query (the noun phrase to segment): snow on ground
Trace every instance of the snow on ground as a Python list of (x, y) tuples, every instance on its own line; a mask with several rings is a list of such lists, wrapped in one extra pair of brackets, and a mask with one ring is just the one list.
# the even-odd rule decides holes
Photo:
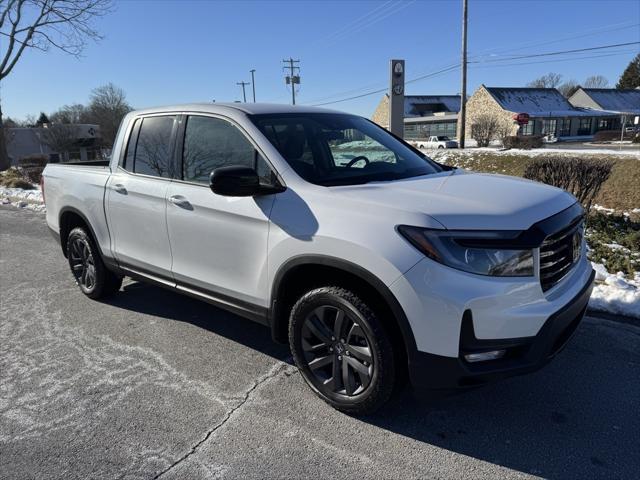
[(46, 209), (40, 189), (28, 190), (17, 188), (0, 187), (0, 204), (6, 205), (10, 204), (18, 208), (23, 208), (39, 212), (45, 212)]
[(596, 282), (589, 303), (589, 307), (594, 310), (636, 318), (640, 318), (640, 272), (635, 272), (634, 279), (632, 280), (625, 279), (621, 272), (614, 274), (608, 273), (604, 265), (591, 262), (596, 272)]
[[(636, 318), (640, 318), (640, 272), (636, 272), (633, 280), (626, 279), (622, 273), (612, 274), (608, 272), (603, 264), (591, 262), (596, 272), (596, 283), (588, 306), (594, 310)], [(40, 190), (25, 190), (17, 188), (0, 187), (0, 204), (10, 204), (18, 208), (23, 208), (39, 212), (45, 212), (46, 210)], [(626, 248), (614, 243), (606, 246), (613, 249), (622, 249)], [(603, 206), (599, 208), (606, 210)]]
[[(492, 147), (480, 147), (473, 148), (442, 150), (435, 150), (440, 154), (445, 155), (450, 152), (455, 156), (472, 156), (478, 153), (490, 153), (496, 155), (519, 155), (533, 157), (550, 154), (571, 156), (580, 155), (599, 155), (630, 156), (640, 159), (640, 147), (623, 149), (608, 148), (578, 148), (574, 149), (564, 148), (547, 148), (549, 147), (528, 150), (522, 149), (504, 149)], [(439, 155), (439, 159), (444, 158)]]

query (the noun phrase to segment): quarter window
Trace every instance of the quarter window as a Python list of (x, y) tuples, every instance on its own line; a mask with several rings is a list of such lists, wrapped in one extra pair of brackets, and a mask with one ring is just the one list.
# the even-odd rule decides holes
[(238, 128), (226, 121), (218, 118), (199, 116), (190, 116), (186, 124), (183, 152), (183, 170), (184, 180), (208, 184), (211, 172), (217, 168), (234, 165), (247, 166), (255, 169), (263, 182), (270, 183), (272, 179), (272, 173), (265, 160), (260, 156), (251, 143)]

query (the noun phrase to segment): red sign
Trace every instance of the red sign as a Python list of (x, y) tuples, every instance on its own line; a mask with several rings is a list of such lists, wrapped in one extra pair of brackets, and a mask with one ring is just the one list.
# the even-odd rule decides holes
[(527, 125), (529, 122), (530, 117), (529, 114), (525, 113), (519, 113), (513, 115), (513, 119), (520, 125)]

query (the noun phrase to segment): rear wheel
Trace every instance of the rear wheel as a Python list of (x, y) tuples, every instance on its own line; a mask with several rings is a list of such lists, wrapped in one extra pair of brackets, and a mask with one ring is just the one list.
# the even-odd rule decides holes
[(115, 274), (106, 268), (96, 245), (90, 235), (81, 227), (76, 227), (70, 232), (67, 242), (67, 256), (71, 271), (77, 284), (85, 295), (93, 299), (103, 298), (112, 295), (120, 289), (122, 282), (122, 277)]
[(295, 361), (304, 379), (318, 396), (337, 409), (354, 414), (365, 414), (373, 412), (384, 404), (392, 394), (395, 380), (395, 368), (393, 347), (378, 318), (368, 304), (351, 291), (338, 287), (323, 287), (308, 292), (293, 307), (290, 320), (289, 339)]

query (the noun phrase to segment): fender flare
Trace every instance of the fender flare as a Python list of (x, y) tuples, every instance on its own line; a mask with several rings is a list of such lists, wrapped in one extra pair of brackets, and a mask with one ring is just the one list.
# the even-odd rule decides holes
[(272, 335), (276, 340), (282, 321), (282, 315), (278, 315), (277, 308), (277, 301), (281, 283), (285, 277), (292, 269), (304, 265), (317, 265), (330, 267), (345, 271), (370, 285), (381, 297), (389, 307), (399, 327), (409, 361), (414, 357), (417, 347), (413, 333), (405, 313), (400, 304), (388, 287), (375, 275), (357, 264), (335, 257), (313, 254), (296, 256), (281, 265), (275, 275), (272, 283), (271, 296), (271, 301), (269, 309), (269, 321), (272, 331)]

